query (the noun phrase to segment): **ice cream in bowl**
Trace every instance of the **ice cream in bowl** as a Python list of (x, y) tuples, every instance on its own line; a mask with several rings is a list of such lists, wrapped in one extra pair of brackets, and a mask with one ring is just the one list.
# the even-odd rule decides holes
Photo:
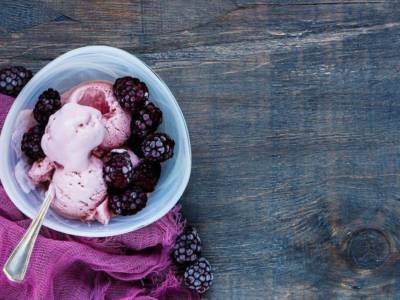
[(0, 175), (3, 186), (12, 201), (24, 214), (32, 218), (36, 216), (46, 195), (51, 198), (50, 208), (45, 217), (43, 225), (61, 232), (74, 235), (92, 237), (105, 237), (129, 232), (153, 223), (172, 209), (183, 193), (189, 180), (191, 167), (191, 154), (189, 136), (184, 118), (177, 102), (165, 83), (148, 67), (136, 57), (122, 50), (104, 46), (91, 46), (70, 51), (51, 62), (36, 74), (17, 97), (7, 117), (1, 134), (0, 147)]

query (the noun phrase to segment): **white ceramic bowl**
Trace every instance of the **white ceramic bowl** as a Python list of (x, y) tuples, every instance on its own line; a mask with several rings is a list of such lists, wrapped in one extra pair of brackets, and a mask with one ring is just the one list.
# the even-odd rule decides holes
[(147, 206), (136, 215), (112, 218), (108, 225), (102, 225), (96, 222), (88, 224), (78, 221), (65, 219), (50, 210), (44, 221), (44, 225), (57, 231), (78, 236), (97, 237), (111, 236), (130, 232), (155, 222), (173, 208), (183, 193), (188, 183), (191, 170), (191, 151), (188, 130), (181, 110), (176, 100), (164, 82), (146, 65), (136, 57), (122, 50), (105, 46), (89, 46), (70, 51), (54, 60), (37, 73), (21, 92), (15, 101), (6, 119), (0, 138), (0, 176), (3, 186), (10, 198), (20, 211), (31, 218), (35, 216), (40, 206), (42, 201), (39, 191), (26, 194), (16, 181), (14, 170), (17, 160), (16, 154), (10, 146), (12, 134), (17, 125), (15, 121), (20, 111), (34, 106), (40, 94), (45, 90), (51, 87), (63, 92), (84, 81), (101, 79), (113, 81), (117, 78), (127, 75), (138, 77), (147, 84), (150, 92), (150, 100), (157, 104), (163, 112), (163, 123), (158, 130), (168, 133), (176, 142), (174, 158), (163, 164), (161, 177), (156, 189), (150, 196)]

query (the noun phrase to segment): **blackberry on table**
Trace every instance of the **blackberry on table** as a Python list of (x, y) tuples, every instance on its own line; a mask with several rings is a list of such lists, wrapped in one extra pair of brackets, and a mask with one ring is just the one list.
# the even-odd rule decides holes
[(62, 105), (61, 103), (60, 96), (59, 92), (55, 90), (50, 88), (42, 93), (39, 97), (39, 99), (34, 108), (33, 113), (34, 117), (39, 124), (46, 125), (48, 121), (50, 116), (60, 109)]
[(32, 72), (24, 67), (20, 66), (14, 66), (0, 70), (0, 93), (2, 93), (14, 97), (18, 96), (18, 95), (22, 89), (28, 82), (32, 77)]
[(109, 196), (109, 207), (115, 214), (120, 215), (131, 215), (135, 214), (141, 210), (146, 206), (147, 200), (147, 193), (143, 191), (140, 187), (132, 186), (121, 192), (114, 193)]
[(44, 130), (42, 126), (38, 125), (31, 128), (25, 133), (24, 134), (21, 143), (21, 149), (24, 154), (29, 158), (34, 161), (45, 157), (45, 155), (42, 149), (41, 144), (41, 140), (44, 133)]
[(160, 109), (156, 106), (153, 103), (149, 102), (135, 113), (132, 118), (131, 126), (132, 134), (141, 138), (145, 137), (149, 134), (154, 132), (162, 121), (162, 113)]
[(174, 248), (173, 252), (173, 256), (177, 263), (184, 264), (182, 263), (187, 263), (196, 261), (199, 257), (201, 252), (201, 241), (196, 229), (192, 226), (188, 226), (184, 231), (177, 239)]
[(127, 77), (118, 78), (115, 82), (113, 86), (113, 92), (122, 108), (129, 111), (134, 112), (144, 105), (148, 97), (149, 92), (147, 87), (145, 83), (141, 82), (138, 78), (133, 78), (129, 76), (125, 76)]
[(148, 192), (152, 192), (157, 184), (160, 177), (161, 171), (161, 166), (159, 163), (155, 163), (145, 160), (141, 160), (138, 165), (134, 168), (132, 181), (137, 185), (141, 187), (144, 191)]
[(143, 153), (143, 157), (147, 160), (154, 162), (161, 162), (165, 161), (169, 159), (173, 156), (173, 152), (175, 144), (174, 140), (170, 138), (167, 134), (163, 133), (153, 133), (144, 140), (142, 144), (141, 149)]
[(104, 179), (106, 183), (109, 188), (122, 189), (126, 187), (131, 183), (132, 179), (133, 171), (133, 167), (129, 153), (126, 151), (116, 151), (114, 150), (107, 154), (104, 159), (103, 174)]
[(211, 287), (213, 280), (213, 274), (210, 263), (203, 257), (198, 260), (192, 264), (187, 267), (184, 274), (184, 281), (187, 286), (191, 289), (195, 290), (196, 292), (201, 294), (207, 291)]

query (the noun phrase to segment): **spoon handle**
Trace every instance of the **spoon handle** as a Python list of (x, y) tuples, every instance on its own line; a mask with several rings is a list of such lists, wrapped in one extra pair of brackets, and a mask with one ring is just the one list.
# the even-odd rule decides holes
[(32, 252), (39, 232), (45, 216), (49, 208), (51, 202), (53, 198), (53, 193), (51, 187), (50, 187), (46, 194), (45, 199), (43, 202), (37, 215), (33, 220), (29, 227), (16, 247), (6, 262), (4, 266), (3, 271), (9, 280), (16, 282), (22, 282), (25, 276), (29, 263)]

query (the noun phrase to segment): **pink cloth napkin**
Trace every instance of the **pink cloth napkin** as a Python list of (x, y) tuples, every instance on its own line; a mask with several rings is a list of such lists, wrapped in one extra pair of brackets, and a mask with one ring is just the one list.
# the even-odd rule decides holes
[[(70, 299), (78, 300), (99, 299), (132, 299), (145, 300), (156, 299), (169, 300), (200, 299), (199, 296), (181, 286), (170, 258), (170, 252), (176, 237), (182, 230), (183, 225), (180, 208), (176, 207), (156, 223), (131, 233), (107, 238), (83, 238), (71, 236), (54, 231), (44, 227), (38, 238), (24, 282), (20, 284), (10, 282), (1, 271), (0, 278), (0, 299), (4, 296), (8, 299), (55, 299), (59, 300)], [(17, 210), (6, 194), (0, 183), (0, 266), (2, 270), (6, 260), (30, 223), (29, 219)], [(4, 119), (13, 101), (11, 97), (0, 95), (0, 131), (3, 125)]]

